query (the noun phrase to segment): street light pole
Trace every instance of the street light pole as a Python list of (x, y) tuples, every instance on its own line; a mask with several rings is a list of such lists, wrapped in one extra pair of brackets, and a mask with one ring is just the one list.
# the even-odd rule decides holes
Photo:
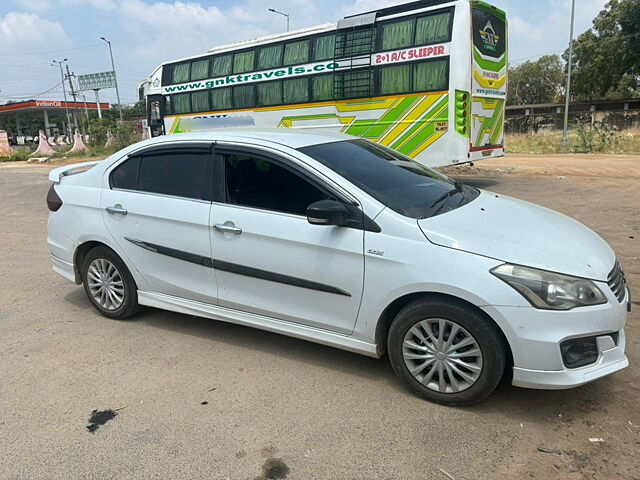
[(71, 128), (70, 119), (67, 102), (66, 91), (64, 83), (64, 76), (62, 64), (68, 60), (67, 57), (61, 61), (52, 60), (53, 64), (58, 64), (60, 69), (61, 81), (62, 86), (65, 105), (65, 111), (67, 122), (67, 133), (71, 135)]
[(573, 51), (574, 22), (575, 16), (575, 0), (572, 0), (570, 34), (569, 47), (568, 66), (566, 90), (565, 95), (565, 106), (564, 117), (563, 134), (562, 143), (566, 145), (568, 142), (568, 130), (569, 108), (571, 88), (572, 63)]
[(99, 38), (104, 41), (108, 44), (109, 48), (110, 56), (112, 67), (114, 74), (114, 79), (117, 98), (118, 103), (120, 120), (123, 121), (123, 116), (122, 105), (120, 100), (119, 91), (116, 72), (113, 58), (111, 42), (103, 37)]
[(286, 17), (286, 31), (289, 32), (290, 28), (290, 16), (289, 14), (278, 11), (272, 8), (269, 8), (268, 11), (281, 15)]

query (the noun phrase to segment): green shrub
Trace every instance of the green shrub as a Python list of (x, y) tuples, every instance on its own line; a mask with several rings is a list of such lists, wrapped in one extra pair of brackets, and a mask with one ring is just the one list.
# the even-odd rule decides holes
[(620, 138), (616, 128), (596, 121), (591, 124), (586, 124), (577, 118), (575, 131), (579, 142), (572, 150), (577, 153), (610, 152), (616, 150), (620, 143)]
[(28, 152), (24, 150), (14, 150), (14, 153), (10, 156), (0, 156), (0, 162), (25, 161), (30, 157), (29, 152)]
[[(137, 142), (141, 140), (141, 136), (138, 129), (130, 123), (117, 123), (113, 120), (104, 118), (101, 119), (95, 118), (90, 120), (88, 127), (89, 139), (86, 145), (92, 149), (97, 149), (96, 152), (101, 152), (105, 147), (109, 130), (114, 138), (113, 152)], [(107, 150), (111, 152), (110, 146)]]

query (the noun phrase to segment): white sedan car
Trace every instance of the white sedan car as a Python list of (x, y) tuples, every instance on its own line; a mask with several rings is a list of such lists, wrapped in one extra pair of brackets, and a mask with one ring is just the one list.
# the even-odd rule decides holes
[(50, 174), (48, 241), (54, 272), (84, 287), (93, 306), (106, 317), (124, 319), (133, 316), (143, 305), (255, 327), (376, 357), (387, 354), (395, 371), (409, 388), (426, 399), (447, 404), (469, 404), (487, 397), (506, 373), (520, 387), (559, 389), (581, 385), (626, 367), (624, 326), (630, 302), (623, 272), (611, 248), (599, 236), (575, 220), (530, 203), (465, 186), (380, 145), (343, 135), (281, 130), (233, 130), (161, 137), (135, 144), (102, 161), (56, 168)]

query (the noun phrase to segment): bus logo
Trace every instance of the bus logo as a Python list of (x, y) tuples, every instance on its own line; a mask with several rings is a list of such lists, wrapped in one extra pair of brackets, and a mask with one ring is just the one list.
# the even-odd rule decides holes
[(497, 46), (500, 36), (496, 35), (495, 31), (492, 25), (491, 21), (488, 21), (484, 28), (479, 30), (483, 44), (484, 48), (491, 51), (496, 51)]

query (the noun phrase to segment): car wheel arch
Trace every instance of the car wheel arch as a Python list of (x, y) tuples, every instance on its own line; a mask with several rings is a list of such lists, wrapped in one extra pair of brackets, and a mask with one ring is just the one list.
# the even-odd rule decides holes
[(379, 317), (376, 327), (375, 338), (378, 357), (382, 357), (386, 353), (388, 332), (394, 319), (401, 309), (408, 304), (417, 300), (443, 300), (452, 301), (475, 311), (488, 320), (494, 327), (496, 331), (501, 336), (507, 352), (508, 366), (507, 371), (513, 364), (513, 354), (505, 333), (497, 322), (482, 309), (467, 300), (461, 298), (453, 295), (444, 293), (423, 291), (424, 292), (415, 292), (406, 294), (393, 300), (383, 311)]
[[(126, 258), (110, 245), (100, 240), (86, 240), (78, 245), (75, 250), (73, 260), (75, 279), (76, 284), (80, 285), (83, 281), (82, 274), (82, 266), (84, 263), (84, 259), (89, 252), (95, 248), (100, 247), (104, 247), (112, 251), (127, 267), (132, 274), (135, 270), (131, 268)], [(135, 276), (133, 281), (136, 281)]]

